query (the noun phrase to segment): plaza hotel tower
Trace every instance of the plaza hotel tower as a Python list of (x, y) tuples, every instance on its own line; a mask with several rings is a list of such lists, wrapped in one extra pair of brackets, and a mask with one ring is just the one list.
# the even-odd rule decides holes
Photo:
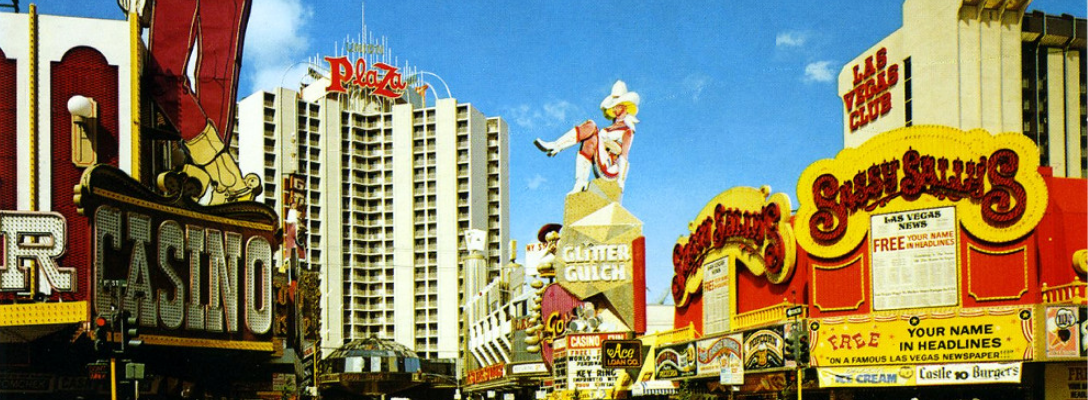
[[(421, 358), (457, 359), (462, 332), (460, 306), (463, 302), (461, 258), (467, 254), (462, 233), (469, 229), (486, 231), (485, 255), (489, 270), (496, 271), (508, 257), (508, 125), (500, 118), (486, 116), (471, 105), (456, 101), (436, 76), (403, 66), (396, 71), (407, 87), (396, 97), (378, 95), (378, 90), (347, 89), (343, 94), (327, 90), (335, 72), (330, 61), (311, 61), (309, 82), (298, 91), (283, 88), (255, 93), (238, 102), (239, 163), (243, 171), (260, 175), (265, 186), (260, 200), (283, 211), (295, 204), (299, 215), (300, 270), (320, 272), (320, 348), (323, 356), (351, 340), (372, 337), (393, 340), (415, 350)], [(340, 51), (353, 66), (397, 65), (384, 42), (372, 38), (346, 43)]]

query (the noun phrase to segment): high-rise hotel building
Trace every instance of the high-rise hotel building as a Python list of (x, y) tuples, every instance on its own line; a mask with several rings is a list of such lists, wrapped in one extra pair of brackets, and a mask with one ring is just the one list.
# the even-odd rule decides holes
[[(452, 98), (430, 99), (428, 106), (410, 87), (398, 100), (360, 93), (326, 93), (329, 79), (320, 79), (298, 92), (284, 88), (252, 94), (238, 103), (238, 141), (241, 170), (262, 176), (264, 188), (261, 200), (281, 210), (285, 190), (300, 193), (305, 203), (300, 223), (305, 229), (305, 258), (300, 265), (303, 270), (321, 271), (320, 347), (324, 356), (348, 341), (374, 336), (393, 340), (415, 350), (422, 358), (458, 358), (462, 330), (460, 306), (463, 302), (461, 258), (467, 254), (462, 234), (469, 229), (485, 230), (487, 267), (496, 272), (508, 255), (508, 125), (500, 118), (486, 116), (471, 105)], [(294, 177), (293, 189), (283, 187), (287, 177)]]
[(1031, 0), (996, 1), (982, 0), (906, 0), (903, 4), (903, 26), (844, 65), (838, 80), (839, 94), (843, 101), (844, 145), (848, 148), (856, 147), (876, 134), (904, 126), (934, 124), (954, 127), (963, 130), (984, 129), (992, 133), (1021, 132), (1036, 142), (1040, 150), (1040, 165), (1050, 167), (1055, 177), (1088, 178), (1088, 128), (1086, 122), (1086, 77), (1085, 72), (1086, 27), (1085, 18), (1026, 11)]

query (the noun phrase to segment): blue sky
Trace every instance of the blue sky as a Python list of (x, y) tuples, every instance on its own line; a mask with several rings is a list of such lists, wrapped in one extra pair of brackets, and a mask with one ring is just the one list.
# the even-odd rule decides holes
[[(638, 129), (630, 157), (632, 165), (622, 205), (643, 221), (647, 245), (648, 300), (658, 298), (670, 288), (672, 247), (702, 207), (717, 194), (732, 187), (767, 185), (790, 196), (796, 209), (796, 181), (805, 167), (819, 159), (833, 157), (842, 147), (842, 118), (834, 80), (844, 64), (902, 25), (901, 1), (795, 2), (732, 1), (648, 2), (590, 1), (546, 1), (513, 2), (494, 1), (369, 1), (365, 8), (366, 25), (374, 35), (388, 38), (388, 51), (412, 65), (441, 76), (459, 102), (470, 103), (486, 115), (503, 117), (510, 126), (511, 238), (518, 240), (520, 258), (542, 224), (562, 221), (563, 199), (572, 186), (575, 148), (549, 159), (532, 145), (533, 138), (551, 139), (588, 118), (604, 124), (598, 105), (618, 78), (641, 95)], [(294, 87), (303, 72), (296, 63), (332, 53), (334, 46), (361, 32), (362, 6), (356, 1), (255, 0), (245, 44), (240, 96), (279, 86)], [(115, 1), (39, 1), (39, 13), (104, 18), (122, 18)], [(1027, 9), (1085, 17), (1085, 5), (1082, 0), (1035, 0)]]

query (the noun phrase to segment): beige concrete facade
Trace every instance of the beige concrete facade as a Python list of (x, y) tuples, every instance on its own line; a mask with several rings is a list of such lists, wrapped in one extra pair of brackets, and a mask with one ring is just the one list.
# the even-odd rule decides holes
[[(1083, 84), (1084, 19), (1048, 16), (1039, 13), (1025, 14), (1027, 1), (994, 3), (981, 1), (906, 0), (903, 6), (903, 26), (847, 63), (839, 73), (838, 92), (843, 101), (843, 138), (846, 149), (856, 147), (879, 133), (906, 126), (936, 124), (965, 130), (984, 129), (992, 133), (1019, 131), (1031, 136), (1043, 150), (1042, 164), (1052, 167), (1056, 176), (1085, 177), (1085, 90)], [(882, 68), (878, 61), (881, 57), (886, 59)]]
[(488, 267), (495, 272), (507, 257), (509, 195), (507, 125), (498, 117), (487, 117), (470, 105), (451, 98), (439, 99), (424, 109), (418, 103), (378, 104), (372, 100), (348, 100), (346, 96), (315, 96), (304, 88), (303, 95), (287, 89), (253, 94), (239, 103), (239, 161), (244, 172), (261, 175), (265, 188), (260, 200), (279, 209), (283, 193), (283, 177), (293, 173), (306, 181), (306, 224), (309, 234), (305, 268), (322, 271), (321, 337), (324, 354), (349, 341), (371, 336), (398, 341), (427, 358), (458, 358), (460, 350), (461, 257), (467, 254), (462, 239), (465, 229), (487, 231), (486, 254)]

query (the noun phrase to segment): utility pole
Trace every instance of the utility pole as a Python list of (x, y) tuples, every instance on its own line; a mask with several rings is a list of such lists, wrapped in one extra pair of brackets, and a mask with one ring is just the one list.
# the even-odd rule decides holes
[[(118, 320), (122, 319), (119, 310), (120, 298), (127, 287), (127, 280), (105, 280), (102, 284), (102, 288), (108, 291), (111, 297), (110, 310), (107, 318), (109, 322), (110, 330), (108, 334), (110, 340), (104, 342), (112, 342), (114, 331), (119, 328)], [(112, 349), (112, 345), (107, 344), (110, 348), (110, 376), (111, 400), (118, 400), (117, 373), (117, 351)]]
[[(95, 349), (102, 357), (99, 361), (88, 366), (94, 376), (100, 376), (100, 367), (105, 366), (104, 356), (109, 356), (108, 372), (110, 383), (111, 400), (118, 400), (118, 386), (119, 382), (118, 365), (118, 357), (122, 357), (121, 364), (124, 369), (126, 380), (131, 380), (135, 391), (134, 399), (139, 399), (139, 380), (144, 379), (144, 364), (131, 362), (130, 356), (142, 345), (142, 341), (138, 339), (139, 333), (138, 318), (130, 311), (124, 309), (122, 297), (126, 295), (127, 287), (127, 280), (103, 280), (102, 287), (111, 297), (109, 310), (98, 314), (94, 320)], [(137, 298), (141, 298), (144, 294), (136, 292)], [(115, 347), (114, 341), (119, 342)]]
[(796, 374), (797, 400), (802, 400), (802, 391), (804, 372), (804, 368), (807, 364), (808, 352), (808, 334), (804, 318), (798, 322), (798, 318), (804, 311), (802, 306), (794, 306), (786, 310), (786, 316), (792, 320), (790, 332), (786, 334), (786, 352), (792, 354), (796, 364)]

